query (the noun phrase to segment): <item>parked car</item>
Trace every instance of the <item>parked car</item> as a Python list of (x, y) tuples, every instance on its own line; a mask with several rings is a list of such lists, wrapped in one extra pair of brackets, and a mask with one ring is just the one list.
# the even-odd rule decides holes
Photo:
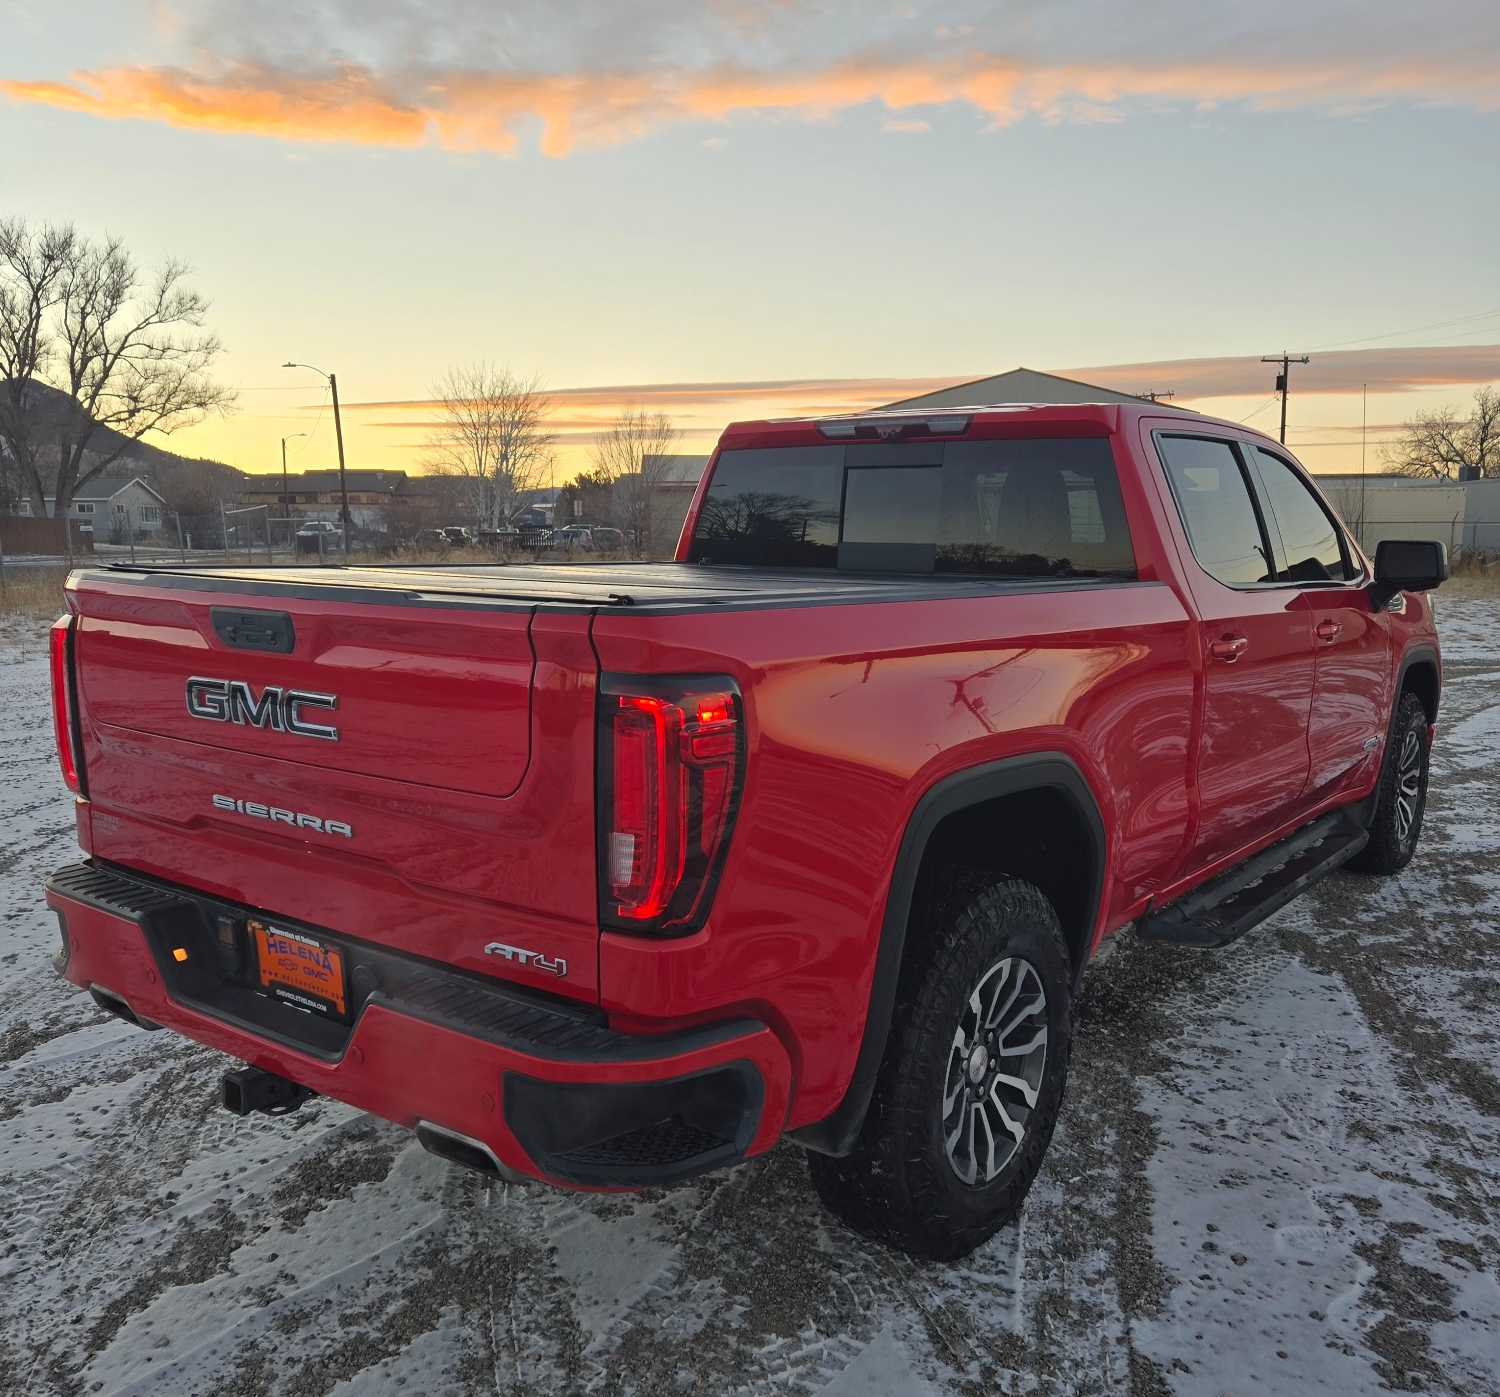
[(595, 543), (592, 529), (586, 526), (571, 525), (553, 529), (550, 541), (550, 547), (572, 551), (581, 551), (588, 552), (595, 551)]
[(296, 531), (294, 538), (297, 552), (306, 553), (331, 552), (342, 548), (343, 538), (340, 526), (332, 521), (320, 520), (308, 520), (301, 524)]
[(122, 1020), (169, 1029), (248, 1063), (224, 1074), (223, 1101), (234, 1111), (286, 1111), (316, 1092), (407, 1125), (434, 1154), (493, 1175), (586, 1189), (655, 1187), (748, 1159), (787, 1137), (804, 1146), (817, 1192), (850, 1225), (919, 1256), (959, 1257), (1015, 1215), (1042, 1162), (1064, 1095), (1079, 982), (1101, 943), (1125, 928), (1187, 954), (1228, 943), (1339, 866), (1395, 874), (1417, 850), (1443, 675), (1429, 592), (1447, 576), (1440, 543), (1382, 541), (1372, 563), (1286, 448), (1245, 426), (1143, 404), (1010, 407), (734, 425), (723, 434), (673, 564), (532, 567), (458, 575), (442, 589), (396, 567), (269, 580), (264, 570), (131, 567), (75, 571), (52, 640), (56, 739), (87, 859), (56, 872), (46, 894), (61, 923), (60, 972)]
[(594, 549), (598, 551), (611, 552), (623, 551), (625, 547), (625, 537), (622, 531), (616, 528), (595, 526), (591, 530), (591, 541)]
[(464, 526), (443, 526), (441, 532), (451, 547), (472, 547), (476, 542), (475, 535), (470, 529)]

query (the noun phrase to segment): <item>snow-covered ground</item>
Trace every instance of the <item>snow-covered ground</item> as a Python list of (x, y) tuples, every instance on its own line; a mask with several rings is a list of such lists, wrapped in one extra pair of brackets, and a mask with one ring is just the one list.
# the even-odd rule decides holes
[(847, 1235), (819, 1211), (795, 1148), (676, 1191), (640, 1197), (576, 1197), (486, 1183), (430, 1159), (402, 1132), (323, 1100), (283, 1120), (236, 1120), (216, 1109), (217, 1055), (104, 1018), (49, 971), (56, 930), (39, 897), (45, 874), (74, 856), (70, 811), (54, 773), (42, 635), (27, 627), (0, 636), (0, 1393), (826, 1393), (1308, 1394), (1412, 1390), (1480, 1396), (1500, 1392), (1500, 658), (1500, 601), (1463, 596), (1439, 604), (1450, 668), (1425, 841), (1417, 862), (1395, 881), (1338, 875), (1228, 951), (1200, 956), (1129, 943), (1089, 973), (1068, 1106), (1023, 1221), (959, 1266), (918, 1265)]

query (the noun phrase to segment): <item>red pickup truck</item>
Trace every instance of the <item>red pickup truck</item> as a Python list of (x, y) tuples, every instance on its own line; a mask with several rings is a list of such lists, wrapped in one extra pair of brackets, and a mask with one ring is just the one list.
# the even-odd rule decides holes
[(1369, 562), (1306, 474), (1277, 443), (1237, 425), (1145, 404), (993, 407), (740, 424), (727, 429), (697, 491), (674, 562), (663, 565), (89, 569), (73, 574), (52, 649), (58, 746), (86, 860), (57, 872), (46, 892), (62, 926), (58, 970), (120, 1018), (186, 1035), (247, 1063), (223, 1079), (231, 1109), (282, 1112), (322, 1093), (414, 1129), (426, 1149), (472, 1168), (586, 1189), (658, 1185), (762, 1154), (785, 1135), (805, 1146), (817, 1191), (850, 1224), (919, 1255), (961, 1256), (1015, 1213), (1040, 1164), (1063, 1098), (1076, 988), (1100, 941), (1123, 928), (1185, 947), (1222, 946), (1342, 863), (1387, 874), (1406, 864), (1418, 839), (1442, 675), (1428, 592), (1447, 576), (1441, 544), (1387, 541)]

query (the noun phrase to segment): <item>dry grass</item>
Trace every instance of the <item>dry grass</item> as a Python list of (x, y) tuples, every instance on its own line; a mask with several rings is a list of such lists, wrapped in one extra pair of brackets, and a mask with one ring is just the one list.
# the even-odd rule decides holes
[(1492, 569), (1486, 572), (1474, 571), (1463, 571), (1455, 573), (1441, 588), (1438, 594), (1440, 598), (1500, 598), (1500, 569)]
[(1500, 595), (1500, 558), (1465, 555), (1453, 562), (1450, 579), (1442, 588), (1443, 595), (1471, 597), (1482, 597)]
[(3, 583), (0, 587), (0, 617), (14, 617), (45, 621), (53, 620), (64, 611), (63, 584), (69, 570), (65, 567), (19, 568), (9, 565), (3, 571)]

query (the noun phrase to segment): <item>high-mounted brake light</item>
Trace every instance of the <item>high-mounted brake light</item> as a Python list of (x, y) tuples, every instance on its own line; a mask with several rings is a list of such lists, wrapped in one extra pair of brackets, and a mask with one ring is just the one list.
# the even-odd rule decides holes
[(873, 414), (866, 417), (825, 419), (818, 423), (819, 432), (827, 438), (851, 440), (856, 439), (885, 440), (908, 439), (915, 437), (960, 435), (967, 430), (971, 419), (968, 414), (953, 414), (923, 418), (907, 416)]
[(73, 617), (68, 615), (58, 619), (52, 626), (50, 634), (50, 669), (55, 740), (62, 777), (68, 789), (79, 795), (84, 794), (81, 756), (77, 739), (77, 702), (74, 681), (73, 650)]
[(649, 680), (607, 676), (600, 690), (600, 805), (601, 914), (606, 922), (641, 930), (686, 931), (700, 925), (727, 846), (738, 796), (742, 761), (742, 731), (737, 690), (724, 678)]

